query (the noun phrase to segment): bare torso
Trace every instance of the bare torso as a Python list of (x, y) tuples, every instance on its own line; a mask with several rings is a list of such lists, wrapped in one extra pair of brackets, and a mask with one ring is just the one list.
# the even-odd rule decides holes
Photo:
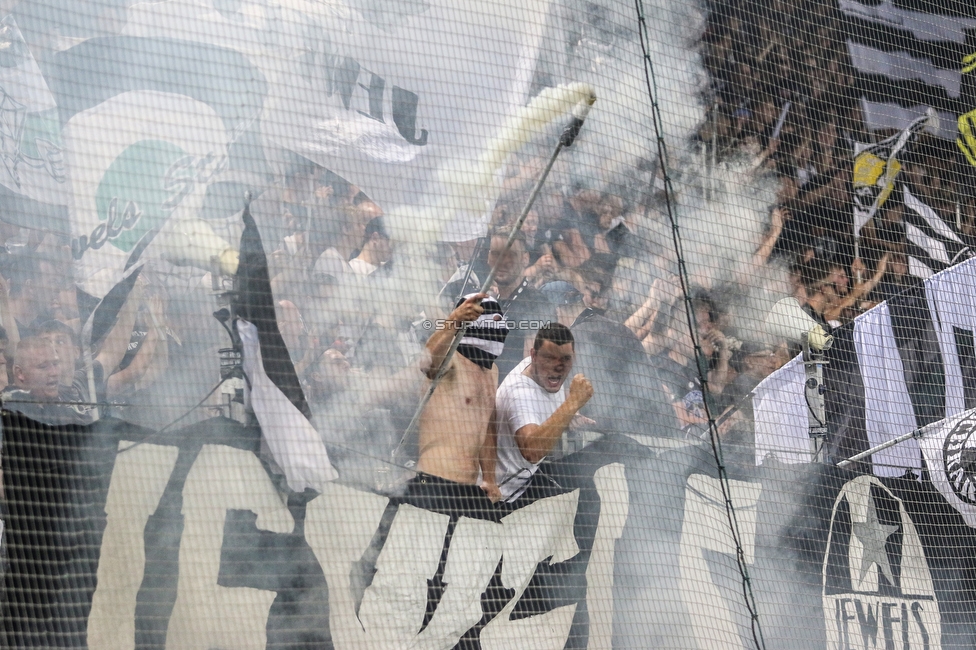
[(418, 467), (420, 471), (464, 484), (477, 484), (480, 466), (479, 455), (486, 438), (488, 423), (493, 411), (498, 371), (496, 365), (487, 371), (458, 354), (452, 360), (452, 368), (438, 385), (424, 411), (419, 426), (419, 442), (420, 448)]

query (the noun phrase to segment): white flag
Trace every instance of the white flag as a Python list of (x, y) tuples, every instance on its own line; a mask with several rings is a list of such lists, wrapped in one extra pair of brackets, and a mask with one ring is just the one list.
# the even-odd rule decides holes
[(0, 163), (0, 184), (19, 194), (44, 203), (62, 205), (67, 203), (66, 174), (57, 105), (12, 16), (7, 15), (0, 23)]
[(338, 478), (338, 474), (332, 465), (325, 445), (321, 437), (308, 420), (268, 376), (264, 369), (257, 329), (252, 323), (238, 319), (237, 327), (243, 346), (242, 363), (248, 382), (249, 390), (247, 398), (261, 428), (262, 434), (275, 461), (284, 473), (289, 488), (297, 492), (303, 492), (308, 487), (322, 493), (325, 484)]
[[(73, 253), (76, 263), (76, 276), (80, 287), (98, 298), (117, 283), (132, 249), (147, 232), (163, 226), (170, 218), (194, 220), (198, 217), (208, 184), (226, 164), (229, 137), (222, 120), (210, 106), (186, 96), (152, 91), (136, 91), (122, 94), (73, 116), (64, 129), (65, 140), (68, 144), (73, 193), (70, 209)], [(160, 240), (153, 244), (157, 254), (166, 254), (158, 248), (166, 243)]]
[(951, 418), (930, 425), (923, 430), (919, 441), (932, 483), (949, 503), (961, 514), (967, 525), (976, 529), (976, 434), (976, 409), (971, 409)]
[(756, 464), (761, 465), (769, 455), (781, 462), (791, 464), (812, 462), (812, 448), (808, 432), (807, 408), (803, 400), (805, 375), (801, 357), (796, 357), (774, 373), (770, 375), (753, 390), (753, 402), (755, 417)]
[(327, 15), (324, 4), (295, 1), (287, 4), (295, 9), (282, 12), (281, 28), (297, 22), (304, 27), (300, 34), (281, 39), (276, 51), (280, 68), (270, 90), (262, 127), (264, 140), (286, 148), (348, 179), (384, 206), (415, 203), (418, 191), (438, 167), (476, 158), (509, 116), (526, 102), (551, 1), (471, 0), (460, 4), (451, 0), (419, 0), (415, 2), (371, 3), (371, 10), (346, 10), (342, 16)]

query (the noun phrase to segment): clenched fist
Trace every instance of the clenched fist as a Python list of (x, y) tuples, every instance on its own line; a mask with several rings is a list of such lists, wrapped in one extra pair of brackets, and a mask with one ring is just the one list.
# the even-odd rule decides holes
[(593, 395), (593, 388), (589, 380), (581, 373), (574, 375), (571, 384), (568, 398), (573, 404), (577, 410), (583, 407)]

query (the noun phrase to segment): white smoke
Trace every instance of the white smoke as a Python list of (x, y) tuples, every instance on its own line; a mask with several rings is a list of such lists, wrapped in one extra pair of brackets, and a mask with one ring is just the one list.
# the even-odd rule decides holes
[(571, 84), (545, 90), (509, 119), (475, 161), (455, 163), (438, 170), (436, 188), (428, 193), (428, 207), (399, 206), (383, 217), (397, 250), (393, 273), (388, 277), (367, 279), (347, 273), (340, 279), (334, 295), (320, 310), (351, 325), (360, 336), (359, 362), (366, 353), (375, 357), (373, 334), (386, 339), (376, 364), (368, 374), (356, 374), (341, 399), (331, 400), (318, 419), (328, 443), (342, 447), (347, 453), (338, 460), (344, 479), (372, 487), (390, 488), (389, 481), (400, 476), (401, 468), (393, 467), (390, 453), (399, 442), (398, 433), (405, 423), (393, 423), (399, 409), (409, 418), (409, 410), (417, 405), (424, 377), (418, 368), (425, 355), (418, 340), (412, 339), (411, 323), (424, 319), (431, 320), (445, 316), (444, 307), (436, 298), (444, 279), (436, 256), (436, 243), (448, 225), (461, 214), (483, 221), (481, 235), (487, 226), (486, 217), (499, 191), (497, 173), (508, 157), (553, 122), (590, 97), (593, 91), (584, 84)]
[[(759, 338), (764, 311), (786, 291), (783, 271), (751, 263), (765, 233), (775, 198), (775, 181), (756, 172), (751, 157), (741, 152), (713, 167), (701, 157), (694, 136), (704, 120), (709, 77), (701, 62), (698, 44), (704, 26), (705, 8), (698, 2), (641, 1), (648, 35), (642, 46), (637, 11), (632, 2), (565, 0), (560, 12), (561, 35), (569, 54), (562, 69), (547, 59), (554, 79), (564, 75), (591, 83), (600, 98), (576, 145), (567, 155), (561, 178), (565, 188), (586, 187), (623, 195), (632, 201), (642, 258), (622, 260), (615, 278), (619, 316), (639, 306), (656, 278), (672, 279), (678, 270), (669, 210), (676, 220), (691, 286), (714, 291), (737, 285), (734, 325), (742, 337)], [(663, 143), (668, 155), (668, 174), (675, 192), (667, 205), (649, 91), (653, 93), (660, 111)], [(654, 71), (650, 86), (645, 75), (645, 60)], [(733, 299), (725, 290), (718, 299)]]

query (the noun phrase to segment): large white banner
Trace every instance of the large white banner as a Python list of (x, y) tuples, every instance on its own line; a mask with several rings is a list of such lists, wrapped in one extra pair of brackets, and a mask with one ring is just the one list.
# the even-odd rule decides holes
[(41, 202), (60, 205), (67, 202), (66, 175), (56, 103), (41, 72), (12, 16), (7, 15), (0, 22), (0, 110), (0, 183), (14, 192)]
[[(187, 96), (149, 91), (136, 91), (122, 94), (74, 116), (64, 129), (72, 172), (72, 201), (71, 210), (76, 276), (80, 286), (93, 295), (102, 296), (119, 280), (126, 261), (137, 243), (150, 231), (161, 228), (171, 219), (197, 219), (207, 185), (226, 165), (228, 137), (222, 121), (212, 108)], [(185, 251), (163, 251), (163, 256), (183, 255)], [(169, 242), (161, 237), (156, 246), (168, 247)]]
[(373, 199), (386, 206), (419, 203), (423, 184), (436, 168), (473, 159), (515, 109), (525, 104), (549, 7), (548, 0), (528, 3), (475, 0), (461, 4), (444, 0), (391, 4), (363, 13), (348, 9), (341, 17), (286, 10), (281, 15), (282, 22), (304, 20), (304, 31), (296, 42), (291, 35), (281, 45), (289, 63), (274, 80), (262, 129), (267, 139), (336, 172), (364, 189)]
[[(170, 0), (133, 5), (117, 34), (60, 44), (43, 75), (25, 47), (20, 66), (0, 72), (0, 84), (8, 95), (15, 138), (3, 141), (6, 165), (0, 183), (35, 200), (70, 206), (72, 240), (80, 287), (99, 297), (118, 279), (130, 241), (175, 216), (197, 219), (207, 185), (246, 171), (258, 186), (285, 170), (296, 154), (347, 179), (388, 210), (400, 205), (425, 205), (437, 170), (454, 169), (477, 158), (506, 121), (527, 101), (550, 2), (523, 3), (482, 0), (462, 5), (443, 0), (365, 7), (290, 0), (215, 5), (209, 0)], [(457, 215), (451, 230), (462, 240), (483, 234), (488, 205), (482, 213)], [(52, 134), (37, 134), (44, 115), (52, 116)], [(164, 93), (175, 97), (157, 103), (138, 93)], [(6, 30), (12, 43), (23, 43), (11, 20)], [(153, 163), (132, 148), (153, 149)], [(60, 163), (62, 128), (67, 168)], [(173, 155), (155, 155), (165, 141)], [(187, 103), (187, 110), (174, 110), (173, 102)]]

